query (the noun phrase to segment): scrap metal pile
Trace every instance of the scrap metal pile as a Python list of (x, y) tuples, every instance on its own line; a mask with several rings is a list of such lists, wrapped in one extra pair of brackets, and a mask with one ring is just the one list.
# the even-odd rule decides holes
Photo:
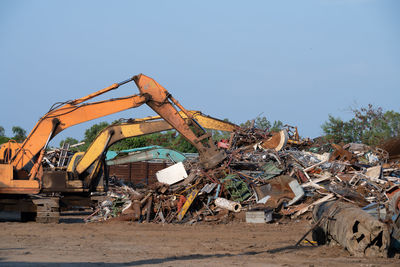
[(335, 241), (348, 249), (351, 254), (385, 256), (390, 246), (399, 248), (400, 232), (399, 204), (400, 200), (400, 164), (396, 162), (388, 163), (388, 155), (384, 150), (360, 144), (341, 145), (324, 142), (317, 143), (296, 141), (284, 131), (277, 133), (271, 133), (252, 128), (246, 129), (241, 128), (232, 133), (230, 139), (218, 145), (224, 147), (228, 156), (218, 167), (207, 170), (203, 169), (198, 161), (190, 160), (173, 165), (157, 173), (158, 183), (142, 188), (130, 187), (117, 180), (113, 181), (106, 200), (100, 203), (95, 212), (86, 221), (119, 220), (133, 220), (141, 222), (166, 223), (226, 223), (236, 219), (254, 223), (267, 222), (304, 217), (309, 219), (313, 218), (315, 223), (313, 237), (320, 243)]

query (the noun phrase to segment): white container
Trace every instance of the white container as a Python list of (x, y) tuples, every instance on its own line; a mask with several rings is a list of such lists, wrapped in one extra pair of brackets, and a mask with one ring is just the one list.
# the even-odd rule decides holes
[(162, 183), (168, 184), (170, 185), (178, 182), (181, 181), (187, 177), (188, 177), (187, 173), (182, 162), (173, 165), (167, 168), (161, 170), (156, 173), (157, 180)]

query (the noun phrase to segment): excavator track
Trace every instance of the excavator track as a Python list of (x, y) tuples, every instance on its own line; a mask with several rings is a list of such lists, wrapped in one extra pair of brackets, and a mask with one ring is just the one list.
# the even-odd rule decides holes
[(36, 213), (36, 222), (41, 223), (58, 223), (60, 218), (59, 199), (58, 197), (43, 197), (45, 198), (32, 199), (32, 201), (36, 207), (37, 212)]

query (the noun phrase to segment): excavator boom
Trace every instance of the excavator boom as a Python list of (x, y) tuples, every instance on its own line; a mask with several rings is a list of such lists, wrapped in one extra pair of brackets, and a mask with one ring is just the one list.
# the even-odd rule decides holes
[[(11, 163), (17, 171), (23, 169), (28, 172), (32, 170), (32, 165), (39, 162), (33, 158), (37, 157), (39, 152), (44, 150), (51, 139), (57, 134), (67, 128), (77, 124), (99, 118), (108, 115), (139, 106), (145, 103), (149, 98), (145, 95), (133, 95), (125, 97), (89, 103), (87, 101), (117, 88), (121, 85), (133, 80), (132, 78), (120, 83), (116, 83), (111, 86), (82, 98), (67, 102), (58, 107), (53, 108), (40, 119), (23, 143), (21, 147), (12, 159)], [(30, 175), (32, 179), (35, 176)]]
[[(200, 160), (204, 168), (212, 168), (225, 159), (226, 155), (224, 151), (219, 151), (211, 139), (211, 135), (206, 133), (189, 112), (182, 107), (171, 95), (168, 91), (150, 77), (140, 74), (122, 82), (114, 84), (108, 87), (84, 97), (54, 106), (40, 119), (21, 146), (17, 149), (14, 145), (4, 145), (0, 147), (0, 154), (5, 155), (3, 162), (0, 166), (0, 193), (16, 194), (39, 193), (42, 185), (42, 161), (46, 147), (52, 138), (57, 134), (68, 127), (128, 109), (137, 107), (145, 103), (160, 115), (166, 121), (196, 147), (200, 155)], [(87, 101), (117, 88), (134, 80), (141, 94), (89, 103)], [(175, 107), (179, 108), (187, 117), (188, 121), (181, 117)]]
[[(194, 146), (195, 146), (199, 153), (200, 163), (207, 169), (215, 167), (226, 158), (226, 153), (222, 150), (218, 150), (211, 137), (211, 133), (206, 133), (202, 127), (196, 122), (188, 111), (162, 86), (150, 77), (141, 74), (134, 77), (134, 81), (142, 94), (147, 94), (153, 96), (146, 104), (150, 107), (181, 134)], [(179, 115), (175, 106), (179, 108), (189, 118), (192, 123), (186, 123), (183, 117)], [(195, 131), (188, 126), (191, 125), (201, 133), (199, 137), (195, 133)]]
[[(100, 132), (81, 158), (74, 169), (75, 174), (80, 175), (90, 167), (106, 150), (109, 147), (115, 143), (123, 139), (174, 129), (175, 128), (164, 120), (160, 120), (161, 116), (155, 116), (142, 119), (136, 119), (132, 122), (130, 122), (112, 125), (107, 127)], [(199, 111), (188, 111), (188, 113), (200, 123), (203, 128), (215, 130), (226, 131), (232, 132), (239, 127), (237, 125), (214, 118), (203, 114)], [(185, 113), (182, 111), (178, 113), (185, 120), (189, 119)]]

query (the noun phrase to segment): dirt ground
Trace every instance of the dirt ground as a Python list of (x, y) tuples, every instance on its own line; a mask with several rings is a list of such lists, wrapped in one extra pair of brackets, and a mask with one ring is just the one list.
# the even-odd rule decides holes
[(372, 259), (351, 257), (346, 251), (339, 247), (330, 247), (326, 246), (314, 247), (303, 243), (300, 248), (292, 247), (296, 242), (310, 227), (306, 221), (292, 221), (287, 223), (257, 224), (235, 223), (215, 225), (204, 224), (184, 225), (140, 224), (136, 222), (83, 223), (78, 219), (64, 218), (60, 224), (48, 224), (8, 222), (0, 223), (1, 230), (0, 237), (0, 265), (11, 266), (71, 266), (90, 265), (99, 266), (103, 265), (120, 266), (232, 266), (376, 266), (400, 266), (400, 257), (385, 259)]

